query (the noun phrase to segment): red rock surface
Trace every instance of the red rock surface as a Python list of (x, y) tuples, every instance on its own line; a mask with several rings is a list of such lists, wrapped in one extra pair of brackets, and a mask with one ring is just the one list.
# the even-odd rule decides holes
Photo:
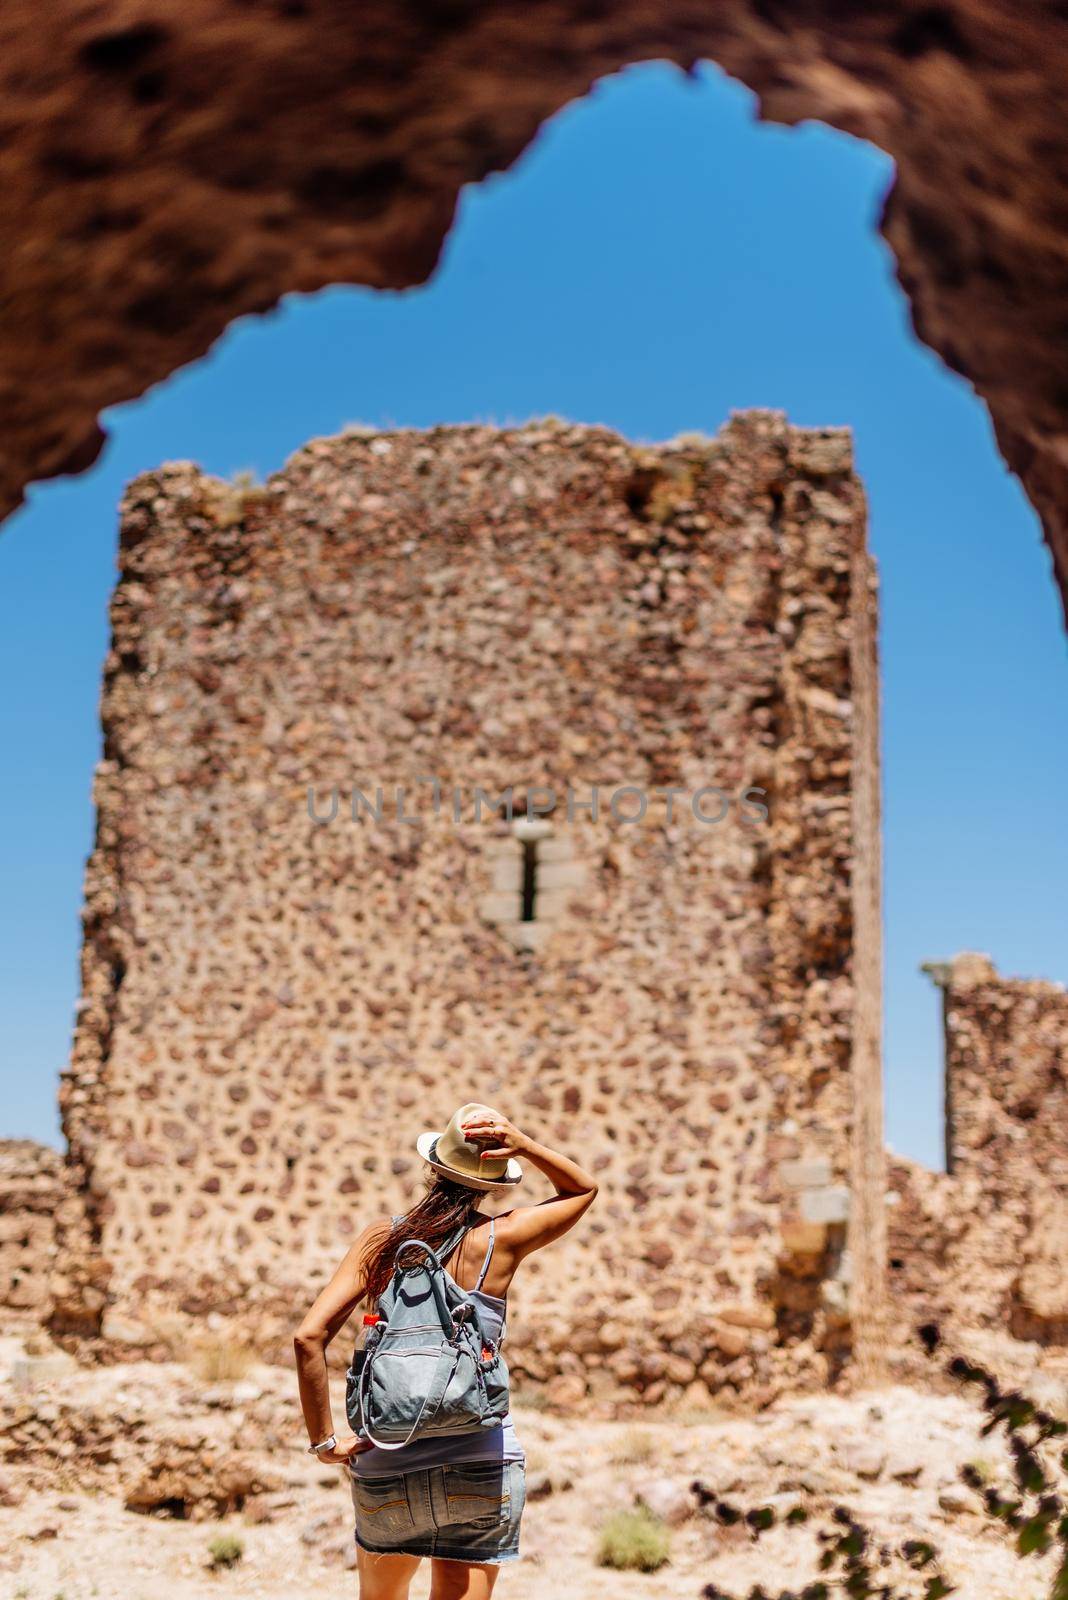
[(1063, 380), (1068, 269), (1068, 129), (1061, 106), (1068, 69), (1068, 15), (1053, 0), (851, 5), (839, 0), (631, 0), (479, 5), (299, 0), (270, 8), (191, 0), (179, 9), (162, 1), (12, 0), (0, 21), (2, 233), (0, 237), (0, 393), (5, 421), (0, 508), (11, 509), (26, 481), (87, 466), (102, 443), (96, 415), (202, 354), (235, 315), (266, 310), (284, 293), (341, 281), (398, 287), (422, 281), (434, 265), (461, 185), (513, 162), (545, 118), (605, 74), (637, 60), (716, 61), (759, 93), (763, 115), (786, 123), (813, 117), (871, 140), (893, 155), (899, 174), (883, 224), (921, 336), (990, 403), (1000, 446), (1043, 516), (1063, 587), (1068, 581), (1068, 391)]

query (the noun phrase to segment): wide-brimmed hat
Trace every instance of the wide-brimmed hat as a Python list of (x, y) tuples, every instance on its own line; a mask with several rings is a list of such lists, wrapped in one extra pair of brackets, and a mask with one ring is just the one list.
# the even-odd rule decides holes
[(457, 1109), (443, 1132), (426, 1131), (417, 1138), (417, 1152), (434, 1170), (459, 1183), (475, 1189), (489, 1191), (505, 1190), (517, 1184), (522, 1178), (522, 1168), (516, 1159), (500, 1157), (482, 1160), (480, 1154), (481, 1146), (468, 1140), (462, 1131), (461, 1124), (479, 1117), (501, 1118), (501, 1114), (480, 1103), (469, 1103)]

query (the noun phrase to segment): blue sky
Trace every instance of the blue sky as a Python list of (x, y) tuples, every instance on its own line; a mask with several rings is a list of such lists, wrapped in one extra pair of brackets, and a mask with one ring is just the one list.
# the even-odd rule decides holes
[(735, 407), (778, 406), (799, 424), (851, 424), (871, 504), (871, 539), (882, 570), (886, 834), (888, 1139), (896, 1149), (936, 1164), (941, 1160), (938, 998), (917, 964), (967, 947), (988, 951), (1005, 973), (1068, 978), (1064, 909), (1068, 864), (1063, 797), (1068, 787), (1068, 660), (1048, 561), (1031, 508), (996, 454), (985, 407), (914, 338), (875, 219), (892, 170), (884, 154), (818, 126), (790, 130), (758, 125), (749, 93), (708, 67), (694, 80), (664, 66), (645, 66), (608, 81), (551, 122), (515, 169), (465, 194), (443, 261), (428, 287), (396, 295), (335, 288), (234, 327), (206, 359), (108, 418), (112, 442), (91, 474), (39, 489), (0, 537), (0, 747), (6, 780), (0, 787), (0, 1135), (58, 1139), (54, 1082), (67, 1054), (76, 994), (81, 877), (92, 831), (90, 780), (99, 749), (97, 705), (122, 484), (163, 459), (193, 459), (220, 475), (249, 467), (264, 476), (306, 439), (358, 420), (383, 426), (478, 420), (506, 423), (545, 413), (613, 426), (639, 440), (717, 428)]

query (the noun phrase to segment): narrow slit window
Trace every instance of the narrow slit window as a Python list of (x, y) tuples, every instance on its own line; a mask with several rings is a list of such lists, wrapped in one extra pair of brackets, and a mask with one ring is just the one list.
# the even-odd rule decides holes
[(520, 920), (526, 923), (534, 922), (536, 918), (536, 905), (538, 866), (538, 839), (524, 839), (522, 843), (521, 907)]
[(571, 841), (566, 833), (555, 830), (547, 816), (507, 815), (507, 836), (502, 829), (488, 849), (489, 882), (478, 907), (483, 920), (495, 924), (518, 951), (528, 953), (540, 951), (549, 937), (565, 916), (569, 900), (584, 881), (582, 865), (573, 859)]

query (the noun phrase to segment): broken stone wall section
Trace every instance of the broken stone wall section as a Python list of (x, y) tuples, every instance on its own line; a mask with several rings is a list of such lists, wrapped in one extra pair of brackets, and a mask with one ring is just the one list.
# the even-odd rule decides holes
[(899, 1159), (892, 1163), (889, 1254), (891, 1291), (917, 1321), (928, 1317), (1005, 1332), (1045, 1347), (1068, 1345), (1068, 1144), (1068, 993), (1058, 983), (1001, 977), (988, 956), (966, 951), (949, 961), (924, 964), (943, 997), (947, 1173), (932, 1173)]

